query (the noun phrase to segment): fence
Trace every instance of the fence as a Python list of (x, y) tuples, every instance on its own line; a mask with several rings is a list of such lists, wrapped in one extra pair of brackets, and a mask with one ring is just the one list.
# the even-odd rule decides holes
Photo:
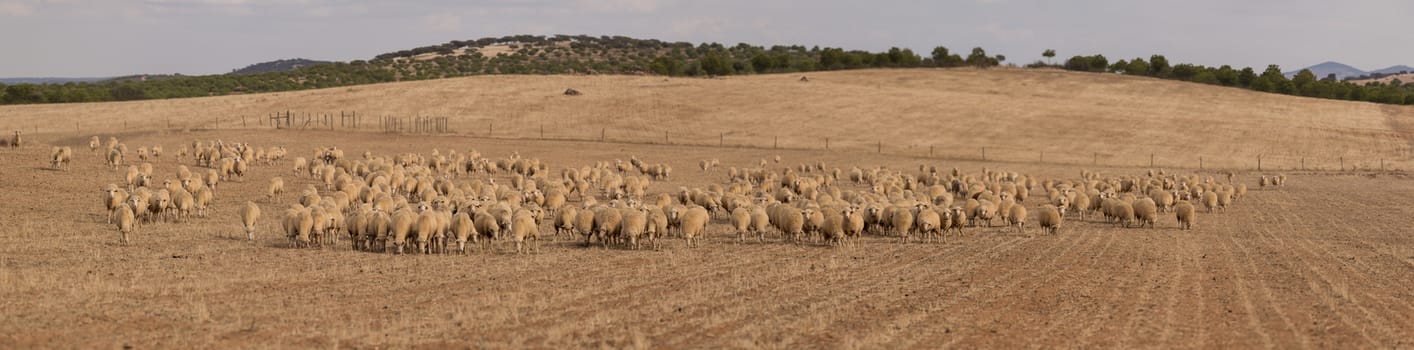
[[(926, 140), (859, 139), (836, 135), (815, 137), (786, 132), (776, 135), (768, 134), (771, 130), (761, 131), (675, 129), (652, 125), (613, 128), (589, 126), (607, 121), (594, 118), (531, 118), (520, 115), (451, 118), (430, 116), (379, 116), (376, 123), (365, 123), (361, 114), (347, 111), (335, 113), (300, 113), (286, 111), (268, 114), (260, 124), (279, 129), (344, 130), (429, 134), (456, 134), (482, 138), (595, 142), (823, 151), (915, 157), (927, 159), (1015, 163), (1031, 163), (1110, 167), (1134, 167), (1217, 170), (1294, 171), (1404, 171), (1411, 158), (1391, 159), (1376, 157), (1255, 153), (1251, 154), (1207, 155), (1157, 151), (1125, 151), (1043, 150), (990, 145), (963, 147), (928, 144)], [(236, 122), (235, 118), (215, 118), (213, 128)], [(239, 124), (246, 127), (246, 118), (240, 117)]]

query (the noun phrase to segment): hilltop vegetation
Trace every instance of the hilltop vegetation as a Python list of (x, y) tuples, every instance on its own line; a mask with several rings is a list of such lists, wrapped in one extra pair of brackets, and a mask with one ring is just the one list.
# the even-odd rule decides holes
[(985, 67), (998, 65), (1006, 59), (1001, 56), (988, 56), (983, 48), (974, 48), (966, 58), (939, 46), (930, 57), (922, 57), (908, 49), (895, 48), (880, 52), (797, 46), (775, 46), (768, 48), (743, 44), (728, 47), (717, 43), (697, 44), (637, 39), (619, 36), (541, 36), (521, 35), (452, 42), (379, 55), (372, 59), (312, 65), (294, 70), (246, 74), (165, 77), (159, 80), (136, 81), (131, 79), (91, 83), (71, 83), (51, 85), (20, 84), (0, 87), (0, 104), (21, 104), (142, 100), (315, 89), (363, 84), (497, 74), (652, 74), (676, 76), (700, 76), (769, 73), (781, 73), (864, 68), (938, 66), (947, 67), (967, 65)]
[[(729, 45), (714, 43), (697, 44), (613, 36), (561, 35), (549, 36), (519, 35), (502, 37), (462, 40), (377, 55), (373, 59), (333, 63), (296, 59), (256, 64), (228, 74), (202, 76), (146, 75), (86, 83), (0, 85), (0, 104), (27, 104), (142, 100), (302, 90), (377, 83), (498, 74), (602, 74), (688, 76), (717, 76), (768, 73), (788, 73), (871, 68), (960, 67), (991, 67), (1004, 64), (1006, 56), (988, 54), (982, 47), (973, 48), (964, 55), (939, 45), (925, 56), (904, 47), (875, 52), (828, 47)], [(1244, 88), (1258, 91), (1311, 97), (1395, 104), (1414, 104), (1414, 86), (1379, 83), (1367, 85), (1338, 81), (1332, 77), (1319, 78), (1305, 69), (1290, 79), (1274, 64), (1259, 73), (1252, 68), (1212, 67), (1190, 64), (1171, 64), (1162, 55), (1111, 62), (1102, 55), (1072, 57), (1061, 64), (1033, 63), (1026, 67), (1126, 74)], [(1046, 57), (1054, 56), (1054, 50), (1047, 50)]]

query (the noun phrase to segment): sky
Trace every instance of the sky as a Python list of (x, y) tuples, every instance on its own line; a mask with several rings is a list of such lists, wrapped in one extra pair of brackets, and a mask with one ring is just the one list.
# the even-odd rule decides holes
[(1402, 26), (1414, 12), (1414, 1), (1218, 0), (1158, 1), (1134, 0), (959, 0), (955, 1), (831, 0), (562, 0), (404, 0), (0, 0), (0, 77), (102, 77), (144, 73), (220, 74), (255, 63), (288, 58), (346, 61), (371, 58), (379, 54), (452, 41), (521, 34), (615, 35), (672, 41), (823, 46), (876, 51), (898, 46), (925, 55), (940, 44), (961, 53), (978, 46), (1020, 65), (1042, 59), (1041, 51), (1055, 48), (1059, 58), (1080, 54), (1103, 54), (1112, 61), (1161, 53), (1172, 62), (1257, 67), (1278, 63), (1285, 71), (1333, 60), (1370, 70), (1401, 64), (1414, 65), (1414, 51)]

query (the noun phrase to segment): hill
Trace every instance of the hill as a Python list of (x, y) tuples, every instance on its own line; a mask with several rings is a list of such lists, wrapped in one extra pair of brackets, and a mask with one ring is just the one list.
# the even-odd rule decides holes
[[(1044, 157), (1048, 161), (1088, 164), (1093, 161), (1146, 166), (1151, 153), (1163, 164), (1196, 168), (1201, 159), (1207, 167), (1254, 166), (1259, 153), (1267, 166), (1297, 167), (1304, 156), (1308, 166), (1334, 168), (1342, 156), (1348, 164), (1386, 159), (1405, 162), (1414, 149), (1414, 107), (1305, 98), (1144, 77), (1029, 69), (915, 69), (911, 70), (867, 70), (811, 73), (803, 83), (800, 74), (753, 75), (720, 79), (690, 79), (643, 76), (482, 76), (279, 93), (112, 103), (0, 106), (0, 130), (52, 125), (75, 126), (88, 133), (165, 128), (169, 116), (174, 128), (204, 128), (223, 118), (223, 129), (241, 125), (233, 118), (248, 117), (247, 127), (257, 127), (259, 119), (275, 111), (322, 112), (356, 111), (363, 116), (450, 116), (453, 131), (484, 136), (489, 126), (496, 137), (538, 137), (541, 126), (549, 138), (599, 139), (601, 130), (613, 140), (659, 143), (667, 133), (674, 143), (751, 145), (765, 147), (822, 148), (829, 137), (829, 148), (927, 154), (931, 146), (939, 156), (977, 158), (985, 146), (988, 159), (1028, 161)], [(582, 96), (563, 96), (568, 87), (584, 92)]]
[(1405, 65), (1397, 65), (1369, 72), (1372, 74), (1404, 74), (1414, 72), (1414, 67), (1410, 67)]
[(235, 74), (239, 75), (246, 74), (254, 74), (291, 71), (313, 66), (333, 63), (334, 62), (312, 60), (299, 58), (293, 59), (284, 59), (253, 64), (240, 69), (233, 70), (230, 74)]
[(1283, 73), (1289, 78), (1293, 77), (1302, 70), (1309, 70), (1318, 78), (1325, 78), (1331, 74), (1335, 74), (1337, 80), (1342, 80), (1347, 78), (1356, 77), (1369, 74), (1369, 72), (1341, 63), (1332, 61), (1328, 61), (1319, 64)]

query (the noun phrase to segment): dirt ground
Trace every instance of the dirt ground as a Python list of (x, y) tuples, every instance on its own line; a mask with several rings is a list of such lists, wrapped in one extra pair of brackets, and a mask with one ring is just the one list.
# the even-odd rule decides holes
[[(1237, 178), (1255, 189), (1226, 212), (1200, 215), (1195, 229), (1181, 232), (1168, 214), (1152, 229), (1117, 229), (1094, 219), (1070, 221), (1058, 236), (1022, 234), (998, 228), (973, 228), (940, 244), (896, 244), (892, 238), (867, 236), (852, 249), (770, 242), (737, 244), (722, 218), (714, 220), (704, 245), (692, 249), (674, 239), (662, 251), (584, 248), (579, 241), (546, 242), (542, 253), (517, 257), (502, 246), (467, 256), (398, 256), (351, 251), (346, 245), (325, 249), (288, 249), (275, 216), (294, 196), (276, 202), (262, 197), (268, 178), (282, 175), (292, 190), (314, 182), (290, 174), (290, 161), (255, 168), (244, 180), (222, 183), (210, 217), (143, 226), (130, 246), (121, 245), (101, 206), (100, 187), (123, 180), (85, 148), (87, 135), (54, 136), (39, 143), (81, 146), (71, 171), (49, 170), (46, 145), (0, 150), (0, 305), (0, 347), (9, 348), (415, 348), (1022, 348), (1414, 348), (1414, 205), (1414, 182), (1401, 174), (1293, 173), (1285, 189), (1256, 190), (1256, 173), (1240, 172)], [(475, 149), (492, 158), (515, 153), (548, 161), (552, 170), (636, 155), (648, 162), (668, 162), (676, 170), (672, 182), (653, 184), (650, 193), (726, 181), (725, 172), (702, 174), (695, 165), (699, 159), (719, 158), (724, 166), (746, 166), (779, 153), (783, 166), (821, 161), (832, 167), (883, 165), (902, 170), (927, 164), (973, 172), (996, 167), (1049, 178), (1076, 178), (1082, 168), (1042, 164), (963, 162), (846, 152), (674, 146), (261, 130), (117, 135), (130, 146), (163, 144), (169, 154), (155, 163), (159, 181), (175, 173), (174, 149), (199, 138), (288, 146), (293, 156), (306, 156), (318, 145), (339, 145), (351, 154)], [(264, 208), (256, 243), (242, 240), (235, 208), (250, 199)], [(1141, 173), (1139, 168), (1088, 169), (1116, 175)]]

